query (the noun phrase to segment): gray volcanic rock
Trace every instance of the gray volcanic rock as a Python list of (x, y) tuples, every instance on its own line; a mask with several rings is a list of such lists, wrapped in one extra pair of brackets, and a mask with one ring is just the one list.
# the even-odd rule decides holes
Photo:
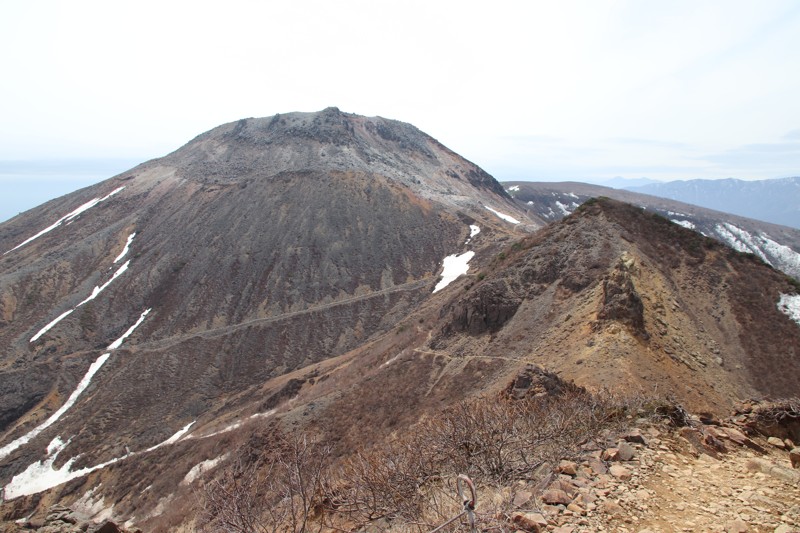
[[(318, 113), (293, 113), (226, 124), (201, 135), (170, 155), (144, 164), (104, 182), (50, 202), (0, 225), (0, 336), (0, 469), (3, 486), (37, 460), (54, 459), (53, 468), (87, 469), (146, 451), (195, 425), (213, 421), (247, 405), (265, 412), (290, 399), (283, 384), (266, 385), (296, 370), (333, 358), (386, 333), (432, 293), (445, 256), (463, 251), (472, 223), (484, 229), (470, 249), (479, 251), (518, 229), (485, 209), (486, 205), (533, 225), (492, 177), (412, 126), (397, 121), (346, 114), (331, 108)], [(27, 434), (31, 442), (4, 448)]]

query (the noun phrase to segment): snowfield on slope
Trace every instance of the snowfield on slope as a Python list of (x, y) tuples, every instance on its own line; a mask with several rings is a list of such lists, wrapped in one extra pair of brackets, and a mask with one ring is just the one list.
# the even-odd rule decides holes
[[(4, 493), (6, 498), (14, 498), (13, 494), (21, 495), (32, 494), (52, 487), (108, 465), (110, 462), (73, 472), (70, 471), (70, 467), (75, 458), (71, 459), (59, 469), (54, 469), (53, 465), (58, 455), (69, 442), (64, 443), (57, 436), (48, 447), (48, 457), (31, 465), (23, 472), (14, 477), (6, 488)], [(110, 357), (111, 353), (107, 352), (98, 357), (91, 365), (75, 389), (64, 404), (43, 423), (0, 449), (0, 460), (18, 448), (26, 444), (59, 419), (74, 405), (82, 393), (90, 384), (94, 376)], [(107, 350), (113, 350), (119, 348), (123, 343), (143, 321), (151, 309), (147, 309), (140, 316), (136, 323), (127, 330), (124, 334), (109, 345)], [(58, 481), (42, 489), (37, 488), (54, 482)]]
[(432, 291), (435, 293), (443, 289), (458, 277), (467, 273), (469, 267), (468, 263), (476, 253), (472, 251), (468, 251), (460, 255), (456, 254), (445, 257), (443, 261), (443, 267), (442, 278)]
[(791, 295), (781, 294), (779, 301), (777, 305), (779, 310), (788, 316), (800, 326), (800, 295)]
[(503, 220), (509, 222), (513, 224), (520, 224), (520, 221), (510, 216), (500, 212), (487, 206), (483, 206), (490, 211)]

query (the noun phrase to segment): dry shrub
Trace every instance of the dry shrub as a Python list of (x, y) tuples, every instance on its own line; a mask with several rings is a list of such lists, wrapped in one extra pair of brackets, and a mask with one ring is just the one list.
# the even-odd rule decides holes
[(581, 390), (571, 390), (559, 396), (545, 396), (515, 401), (509, 399), (485, 398), (460, 403), (420, 422), (407, 431), (382, 445), (357, 451), (342, 462), (335, 472), (329, 499), (338, 514), (357, 526), (362, 526), (379, 519), (428, 529), (458, 509), (452, 498), (437, 496), (454, 494), (451, 484), (459, 473), (466, 473), (479, 485), (503, 485), (515, 480), (539, 481), (550, 474), (558, 460), (577, 456), (581, 445), (601, 431), (624, 420), (627, 409), (623, 403), (607, 395), (593, 395)]
[(765, 436), (774, 436), (782, 438), (789, 438), (795, 442), (800, 440), (800, 398), (790, 398), (760, 403), (754, 406), (749, 416), (748, 425)]
[[(542, 487), (560, 459), (578, 457), (582, 445), (605, 431), (617, 429), (632, 416), (639, 416), (644, 401), (624, 401), (605, 394), (591, 394), (577, 387), (555, 394), (515, 400), (503, 396), (465, 401), (431, 415), (379, 445), (357, 449), (333, 462), (330, 446), (304, 436), (280, 437), (274, 442), (243, 448), (238, 462), (217, 479), (206, 484), (204, 496), (206, 531), (257, 532), (355, 531), (371, 524), (383, 530), (426, 532), (461, 512), (461, 503), (456, 496), (455, 481), (458, 473), (471, 476), (479, 490), (505, 486), (520, 479)], [(483, 527), (497, 527), (506, 510), (502, 504), (483, 502), (477, 521)]]
[(236, 461), (217, 478), (205, 483), (202, 491), (203, 517), (204, 526), (200, 530), (207, 532), (243, 533), (264, 533), (285, 532), (300, 533), (321, 530), (322, 497), (326, 470), (330, 461), (331, 447), (314, 438), (301, 434), (286, 436), (276, 433), (267, 447), (258, 446), (251, 442), (238, 452)]

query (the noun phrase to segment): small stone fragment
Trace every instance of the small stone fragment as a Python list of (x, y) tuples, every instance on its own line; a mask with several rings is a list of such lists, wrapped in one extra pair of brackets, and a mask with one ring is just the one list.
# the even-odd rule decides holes
[(789, 456), (792, 467), (796, 469), (800, 468), (800, 447), (794, 448), (789, 452)]
[(542, 514), (538, 513), (525, 513), (517, 512), (512, 515), (512, 520), (515, 525), (529, 532), (538, 533), (546, 530), (548, 523)]
[(633, 459), (635, 455), (635, 450), (628, 442), (620, 441), (617, 446), (618, 452), (618, 459), (621, 461), (629, 461)]
[(542, 495), (542, 502), (552, 505), (557, 505), (559, 504), (568, 505), (572, 500), (568, 494), (564, 491), (559, 489), (547, 489)]
[(575, 476), (577, 473), (577, 464), (574, 462), (566, 460), (561, 460), (556, 470), (560, 473), (571, 476)]
[(785, 448), (785, 444), (783, 440), (779, 438), (775, 437), (769, 437), (767, 440), (768, 443), (773, 446), (780, 449), (784, 449)]
[(529, 491), (524, 491), (524, 490), (516, 493), (513, 500), (513, 505), (517, 507), (521, 507), (530, 501), (532, 497), (532, 493)]
[(632, 475), (630, 470), (621, 465), (615, 464), (609, 468), (609, 473), (616, 478), (625, 481), (630, 480)]

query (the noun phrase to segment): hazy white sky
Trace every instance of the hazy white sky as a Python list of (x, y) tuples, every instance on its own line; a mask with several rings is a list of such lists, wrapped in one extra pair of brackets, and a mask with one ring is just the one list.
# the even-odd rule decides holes
[(718, 178), (760, 179), (800, 175), (800, 2), (763, 0), (733, 1), (463, 1), (171, 1), (3, 0), (0, 6), (0, 160), (124, 158), (143, 161), (170, 152), (211, 127), (240, 118), (337, 106), (344, 111), (409, 121), (500, 179), (593, 179), (618, 176), (663, 179)]

